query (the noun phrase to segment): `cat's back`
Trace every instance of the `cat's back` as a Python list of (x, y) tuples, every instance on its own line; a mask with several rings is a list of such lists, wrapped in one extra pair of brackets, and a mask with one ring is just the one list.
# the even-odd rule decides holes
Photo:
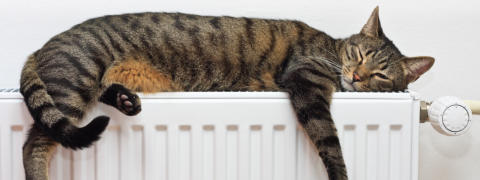
[(73, 37), (78, 38), (82, 35), (88, 36), (94, 34), (92, 31), (101, 31), (109, 33), (124, 33), (129, 36), (143, 36), (152, 37), (157, 33), (168, 32), (175, 36), (175, 32), (188, 32), (217, 33), (222, 30), (227, 33), (244, 32), (243, 30), (248, 30), (258, 31), (264, 29), (275, 28), (283, 33), (288, 34), (296, 33), (299, 26), (303, 26), (304, 29), (309, 27), (302, 22), (291, 20), (268, 19), (245, 17), (219, 16), (209, 16), (180, 13), (152, 12), (144, 12), (142, 13), (134, 13), (114, 15), (108, 15), (89, 19), (72, 27), (72, 28), (55, 36), (47, 43), (60, 37)]
[[(291, 41), (295, 40), (299, 33), (299, 29), (311, 29), (305, 24), (298, 21), (223, 16), (207, 16), (179, 13), (146, 12), (142, 13), (137, 13), (114, 15), (110, 15), (89, 19), (51, 38), (36, 54), (41, 54), (48, 55), (50, 51), (61, 51), (74, 52), (81, 48), (85, 54), (98, 56), (103, 54), (115, 58), (125, 53), (136, 52), (148, 49), (151, 50), (152, 46), (163, 45), (167, 41), (171, 41), (175, 44), (183, 44), (186, 42), (195, 41), (206, 42), (210, 44), (218, 44), (219, 41), (227, 41), (231, 42), (243, 38), (248, 38), (253, 47), (258, 44), (267, 44), (270, 36), (274, 33)], [(103, 49), (111, 51), (109, 54), (95, 52), (95, 49)]]

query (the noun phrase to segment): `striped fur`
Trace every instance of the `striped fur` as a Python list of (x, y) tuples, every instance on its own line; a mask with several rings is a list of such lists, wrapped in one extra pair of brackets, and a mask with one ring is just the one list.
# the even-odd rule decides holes
[(127, 115), (135, 115), (141, 111), (140, 101), (134, 92), (195, 91), (248, 91), (267, 90), (288, 92), (299, 121), (317, 148), (331, 179), (348, 179), (335, 126), (330, 114), (331, 94), (338, 90), (381, 91), (402, 90), (432, 66), (433, 58), (426, 57), (405, 58), (384, 35), (378, 20), (378, 8), (360, 33), (344, 39), (335, 39), (299, 21), (203, 16), (175, 13), (143, 13), (106, 16), (88, 20), (52, 38), (28, 59), (22, 71), (21, 90), (28, 108), (35, 122), (24, 146), (24, 161), (27, 179), (48, 179), (47, 169), (52, 149), (59, 143), (68, 148), (78, 149), (87, 147), (95, 142), (108, 124), (108, 117), (99, 116), (82, 129), (76, 126), (95, 99), (115, 107)]

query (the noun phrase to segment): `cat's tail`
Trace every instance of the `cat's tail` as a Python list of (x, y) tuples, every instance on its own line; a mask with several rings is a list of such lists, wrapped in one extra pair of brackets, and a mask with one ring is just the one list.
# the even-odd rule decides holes
[(33, 55), (29, 57), (22, 70), (20, 84), (20, 91), (24, 98), (25, 103), (34, 120), (34, 127), (35, 125), (55, 141), (59, 142), (62, 146), (73, 149), (79, 149), (88, 147), (94, 142), (99, 139), (100, 135), (105, 129), (109, 122), (109, 118), (105, 116), (100, 116), (95, 118), (87, 125), (80, 128), (76, 126), (60, 111), (47, 91), (46, 85), (39, 77), (36, 71), (36, 64)]

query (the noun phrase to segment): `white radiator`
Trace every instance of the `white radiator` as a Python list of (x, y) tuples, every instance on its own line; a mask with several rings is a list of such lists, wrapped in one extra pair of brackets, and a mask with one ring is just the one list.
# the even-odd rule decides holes
[[(106, 105), (97, 105), (88, 115), (87, 120), (101, 114), (107, 114), (113, 120), (99, 142), (89, 149), (74, 152), (59, 147), (51, 163), (51, 179), (66, 180), (70, 179), (79, 180), (118, 180), (276, 180), (310, 180), (327, 179), (326, 172), (314, 148), (298, 125), (286, 94), (278, 92), (217, 92), (195, 93), (164, 93), (142, 96), (142, 111), (138, 116), (128, 117)], [(418, 148), (419, 102), (411, 93), (343, 93), (335, 93), (331, 109), (339, 134), (349, 176), (353, 180), (418, 180)], [(7, 180), (24, 179), (22, 160), (22, 146), (25, 139), (25, 134), (32, 122), (19, 93), (4, 89), (0, 93), (0, 113), (2, 117), (0, 125), (0, 179)]]

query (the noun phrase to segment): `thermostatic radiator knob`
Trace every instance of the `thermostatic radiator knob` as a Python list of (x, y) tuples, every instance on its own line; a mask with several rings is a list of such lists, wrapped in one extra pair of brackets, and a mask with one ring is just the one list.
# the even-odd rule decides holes
[(428, 108), (428, 115), (429, 121), (434, 128), (439, 132), (445, 135), (452, 136), (460, 135), (466, 132), (471, 126), (472, 112), (465, 102), (464, 102), (458, 98), (450, 96), (444, 96), (446, 97), (441, 97), (433, 101)]

